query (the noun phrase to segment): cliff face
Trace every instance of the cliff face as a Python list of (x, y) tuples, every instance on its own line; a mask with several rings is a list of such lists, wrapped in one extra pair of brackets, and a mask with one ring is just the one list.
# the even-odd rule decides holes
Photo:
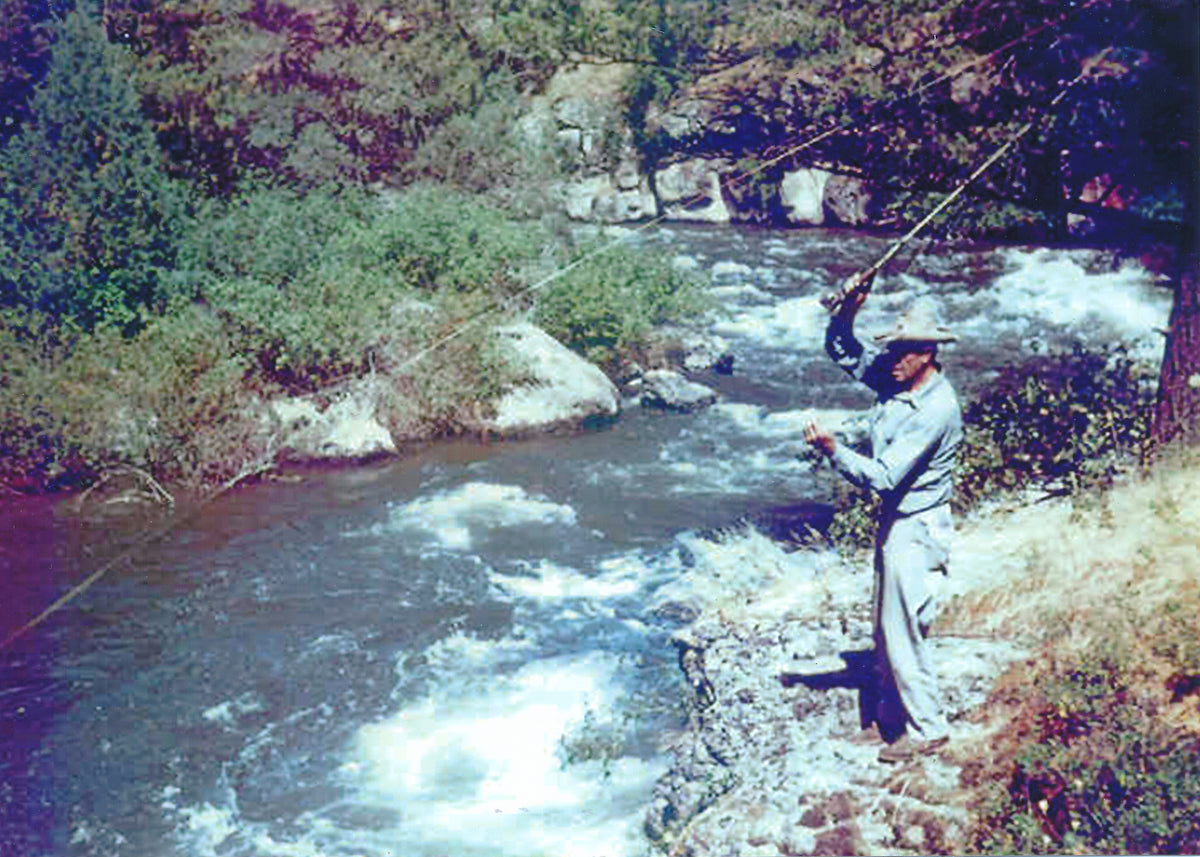
[(1187, 157), (1196, 121), (1178, 108), (1195, 99), (1191, 62), (1168, 28), (1194, 28), (1194, 15), (1169, 4), (1140, 19), (1132, 11), (1095, 2), (1065, 9), (1015, 3), (965, 10), (953, 5), (921, 14), (883, 15), (879, 24), (846, 26), (853, 14), (829, 9), (824, 19), (837, 33), (806, 49), (780, 36), (771, 44), (707, 55), (681, 67), (668, 85), (649, 86), (645, 65), (580, 61), (558, 69), (544, 93), (534, 99), (534, 111), (571, 177), (562, 187), (565, 210), (572, 218), (616, 222), (659, 216), (692, 221), (896, 227), (911, 224), (1031, 121), (1028, 134), (965, 195), (959, 220), (944, 218), (933, 225), (942, 232), (1047, 239), (1141, 230), (1155, 236), (1171, 232), (1185, 212)]

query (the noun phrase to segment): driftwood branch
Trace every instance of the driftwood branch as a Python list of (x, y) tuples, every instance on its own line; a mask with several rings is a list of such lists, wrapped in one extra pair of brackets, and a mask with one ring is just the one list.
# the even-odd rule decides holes
[[(145, 499), (173, 509), (176, 500), (148, 471), (129, 465), (123, 465), (103, 472), (97, 480), (80, 494), (76, 501), (76, 509), (80, 508), (93, 492), (123, 476), (133, 476), (145, 487), (137, 494), (138, 499)], [(115, 497), (110, 499), (105, 503), (130, 502), (128, 498)]]

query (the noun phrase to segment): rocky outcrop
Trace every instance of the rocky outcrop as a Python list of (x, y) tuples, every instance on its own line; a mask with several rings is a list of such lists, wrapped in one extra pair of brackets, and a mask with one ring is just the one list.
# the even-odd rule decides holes
[(722, 195), (721, 182), (721, 173), (729, 169), (729, 162), (721, 159), (694, 159), (673, 164), (657, 172), (655, 178), (655, 186), (664, 216), (672, 220), (714, 223), (730, 223), (731, 213)]
[(605, 174), (567, 183), (563, 188), (564, 206), (568, 217), (574, 220), (607, 223), (617, 223), (637, 221), (654, 217), (657, 213), (657, 201), (645, 178), (640, 177), (632, 188), (621, 188), (621, 178)]
[(785, 552), (756, 533), (739, 544), (714, 546), (715, 563), (697, 551), (686, 592), (662, 592), (663, 608), (685, 605), (677, 614), (694, 620), (674, 635), (690, 711), (687, 728), (673, 745), (671, 770), (658, 781), (645, 821), (646, 834), (669, 854), (762, 857), (782, 855), (954, 853), (967, 823), (957, 746), (977, 733), (966, 714), (983, 702), (997, 675), (1023, 652), (1006, 641), (937, 636), (932, 640), (953, 737), (944, 753), (893, 767), (876, 759), (883, 742), (863, 728), (878, 703), (873, 694), (870, 602), (873, 579), (866, 556), (853, 560), (830, 553)]
[(295, 397), (271, 401), (266, 407), (268, 424), (263, 428), (275, 438), (268, 445), (277, 448), (284, 459), (306, 461), (364, 459), (397, 452), (391, 434), (377, 416), (377, 398), (374, 379), (365, 379), (325, 394), (322, 400), (312, 397)]
[(840, 175), (831, 175), (824, 188), (823, 201), (824, 211), (831, 219), (840, 224), (855, 227), (870, 225), (874, 220), (872, 208), (874, 196), (870, 187), (865, 180), (854, 176)]
[(522, 435), (595, 419), (610, 419), (619, 415), (620, 399), (617, 388), (600, 369), (568, 349), (539, 328), (529, 323), (517, 323), (497, 329), (497, 335), (510, 360), (526, 375), (527, 380), (503, 395), (494, 403), (494, 416), (479, 420), (472, 428), (478, 431), (507, 435)]
[(786, 173), (780, 186), (780, 203), (789, 222), (796, 225), (822, 225), (825, 220), (824, 202), (826, 185), (830, 178), (830, 173), (813, 168)]

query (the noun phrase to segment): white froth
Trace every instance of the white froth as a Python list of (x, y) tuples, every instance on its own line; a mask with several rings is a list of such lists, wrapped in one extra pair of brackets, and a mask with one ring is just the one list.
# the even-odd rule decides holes
[(361, 729), (353, 749), (363, 775), (354, 802), (405, 807), (405, 823), (397, 835), (408, 841), (436, 842), (459, 853), (509, 855), (548, 853), (570, 857), (631, 854), (640, 838), (640, 812), (635, 811), (647, 797), (658, 767), (625, 757), (610, 762), (611, 777), (606, 781), (592, 763), (565, 765), (561, 742), (602, 711), (609, 711), (618, 693), (614, 680), (618, 661), (611, 656), (591, 655), (532, 663), (510, 677), (496, 679), (490, 692), (470, 698), (427, 698), (384, 721)]
[(393, 510), (387, 529), (394, 532), (421, 531), (434, 535), (441, 547), (457, 550), (470, 550), (475, 533), (497, 529), (535, 524), (575, 524), (576, 514), (570, 506), (555, 503), (544, 497), (532, 496), (519, 486), (472, 482), (431, 497), (418, 499)]
[(202, 712), (203, 719), (215, 723), (232, 726), (240, 716), (262, 710), (262, 702), (253, 693), (246, 693), (236, 699), (226, 701), (211, 707)]
[(236, 811), (229, 807), (216, 807), (206, 802), (196, 806), (186, 807), (179, 812), (182, 820), (178, 836), (186, 841), (192, 853), (205, 857), (215, 857), (218, 853), (217, 849), (238, 831)]
[[(830, 571), (841, 566), (842, 559), (834, 552), (786, 551), (777, 541), (751, 527), (744, 527), (724, 533), (713, 539), (690, 535), (681, 538), (691, 556), (691, 563), (673, 581), (655, 593), (654, 604), (683, 601), (711, 609), (733, 610), (778, 611), (819, 603), (833, 591), (858, 585), (850, 576)], [(745, 606), (749, 596), (753, 596), (751, 609)]]
[(798, 410), (771, 412), (760, 406), (734, 403), (718, 403), (711, 408), (712, 412), (733, 422), (744, 433), (774, 439), (792, 439), (802, 442), (804, 429), (808, 422), (814, 420), (835, 432), (856, 433), (862, 430), (861, 424), (865, 418), (862, 412), (843, 409), (817, 409), (809, 408)]
[(828, 316), (817, 299), (804, 297), (788, 299), (771, 305), (748, 307), (732, 318), (715, 324), (713, 330), (720, 335), (747, 338), (769, 347), (816, 350), (823, 347), (823, 339)]
[(606, 573), (603, 568), (595, 575), (590, 576), (572, 568), (561, 566), (544, 560), (527, 575), (498, 575), (494, 578), (498, 584), (511, 593), (524, 597), (540, 600), (579, 598), (600, 600), (630, 596), (636, 594), (641, 586), (640, 576), (632, 570), (622, 570)]
[(514, 628), (514, 635), (497, 640), (480, 639), (470, 634), (459, 631), (434, 643), (425, 652), (425, 659), (434, 670), (440, 672), (460, 672), (465, 669), (474, 672), (488, 672), (502, 665), (526, 659), (535, 644), (535, 639), (522, 628)]
[(1154, 330), (1166, 326), (1170, 308), (1170, 291), (1155, 286), (1153, 275), (1138, 266), (1127, 266), (1115, 271), (1088, 273), (1076, 254), (1047, 249), (1005, 251), (1004, 256), (1012, 270), (997, 279), (990, 292), (997, 302), (997, 307), (991, 318), (1031, 317), (1050, 324), (1072, 329), (1099, 339), (1108, 339), (1132, 345), (1151, 343), (1156, 350), (1162, 346)]

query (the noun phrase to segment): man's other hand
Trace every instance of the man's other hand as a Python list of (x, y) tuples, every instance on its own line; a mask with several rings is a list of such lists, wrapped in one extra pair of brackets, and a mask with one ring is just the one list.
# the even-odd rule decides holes
[(836, 440), (832, 434), (815, 421), (811, 421), (805, 426), (804, 433), (805, 440), (813, 447), (826, 456), (832, 456), (836, 448)]

